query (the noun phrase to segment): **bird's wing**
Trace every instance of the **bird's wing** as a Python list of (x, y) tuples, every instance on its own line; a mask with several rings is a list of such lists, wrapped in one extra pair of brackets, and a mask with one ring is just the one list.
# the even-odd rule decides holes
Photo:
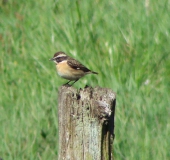
[(74, 69), (79, 70), (83, 70), (85, 72), (89, 72), (90, 70), (86, 67), (76, 60), (72, 58), (69, 58), (67, 62), (68, 65)]

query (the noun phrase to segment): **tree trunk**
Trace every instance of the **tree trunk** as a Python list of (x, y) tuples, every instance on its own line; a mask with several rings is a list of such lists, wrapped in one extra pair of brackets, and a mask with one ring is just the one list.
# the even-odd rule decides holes
[(63, 86), (59, 88), (58, 110), (59, 124), (59, 147), (58, 160), (112, 160), (113, 158), (112, 151), (113, 153), (113, 148), (112, 148), (114, 136), (114, 116), (116, 101), (116, 96), (114, 92), (110, 89), (103, 88), (97, 87), (95, 88), (87, 87), (83, 89), (77, 90), (75, 88), (68, 86)]

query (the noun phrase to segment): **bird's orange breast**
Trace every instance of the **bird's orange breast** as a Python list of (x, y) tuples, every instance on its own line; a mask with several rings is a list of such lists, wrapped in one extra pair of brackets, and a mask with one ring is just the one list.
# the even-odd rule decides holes
[(60, 77), (61, 76), (63, 78), (70, 80), (76, 80), (84, 76), (86, 74), (81, 70), (77, 70), (70, 67), (67, 63), (67, 61), (64, 61), (56, 65), (57, 71)]

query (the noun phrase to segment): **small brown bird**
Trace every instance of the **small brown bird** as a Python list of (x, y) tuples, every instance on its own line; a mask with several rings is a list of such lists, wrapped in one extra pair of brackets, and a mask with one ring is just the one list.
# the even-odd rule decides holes
[(84, 76), (88, 74), (99, 74), (96, 72), (94, 72), (90, 70), (86, 67), (76, 60), (68, 56), (63, 52), (60, 51), (60, 52), (55, 53), (53, 57), (53, 58), (50, 59), (50, 60), (55, 62), (56, 64), (56, 68), (58, 73), (61, 77), (66, 79), (69, 80), (66, 84), (69, 84), (69, 82), (74, 81), (72, 84), (72, 85), (77, 81)]

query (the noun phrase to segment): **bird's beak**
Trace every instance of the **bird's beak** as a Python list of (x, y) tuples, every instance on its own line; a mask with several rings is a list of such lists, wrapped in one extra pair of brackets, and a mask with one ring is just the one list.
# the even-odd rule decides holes
[(48, 60), (53, 61), (55, 60), (52, 58)]

